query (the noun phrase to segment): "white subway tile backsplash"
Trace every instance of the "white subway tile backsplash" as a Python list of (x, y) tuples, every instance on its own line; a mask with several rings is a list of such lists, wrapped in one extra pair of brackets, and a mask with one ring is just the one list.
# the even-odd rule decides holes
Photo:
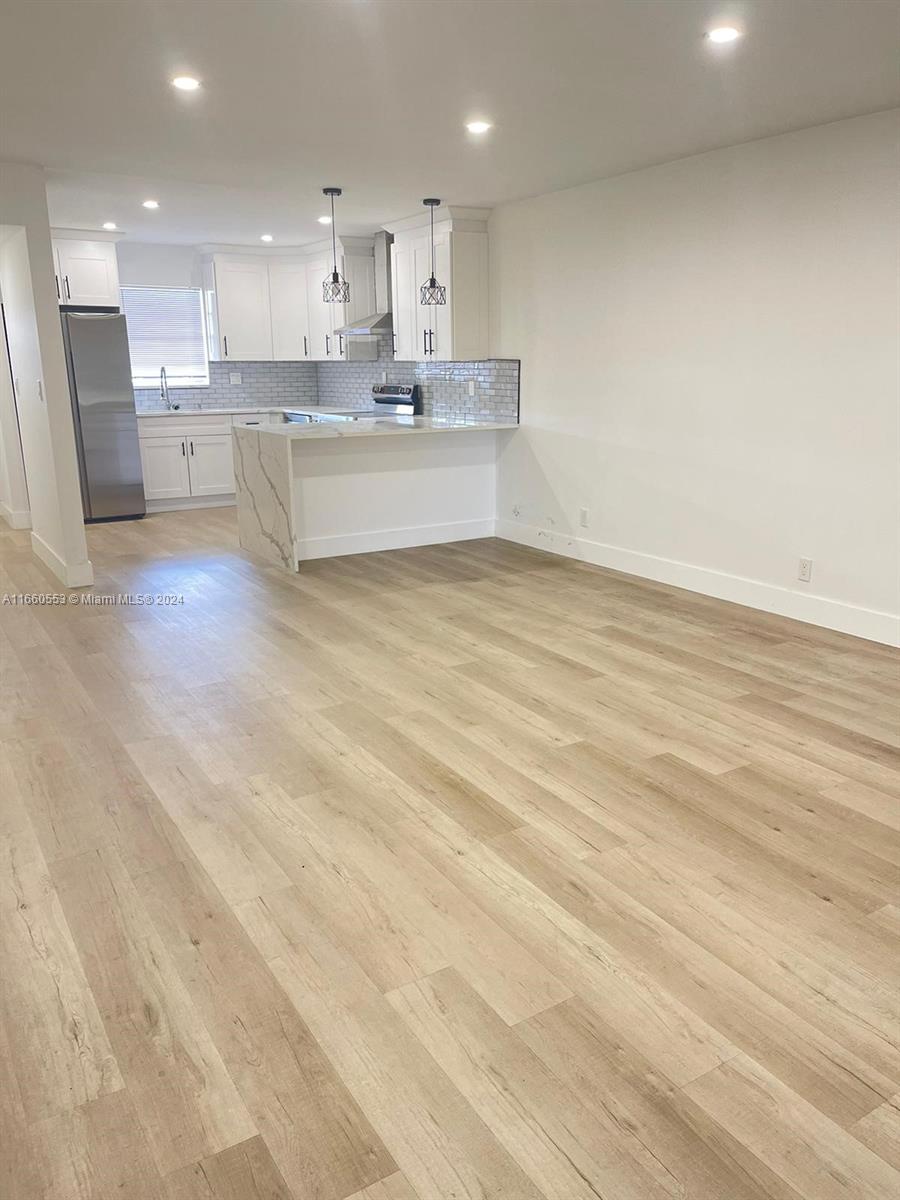
[[(458, 363), (396, 362), (393, 357), (391, 335), (379, 337), (379, 358), (365, 363), (234, 362), (209, 364), (210, 384), (205, 388), (170, 388), (170, 399), (185, 409), (284, 407), (292, 404), (352, 408), (370, 408), (371, 388), (386, 375), (389, 383), (417, 384), (421, 387), (425, 415), (442, 417), (463, 415), (516, 423), (519, 417), (519, 360), (490, 360)], [(157, 389), (134, 389), (137, 411), (158, 411), (165, 407)], [(241, 384), (231, 384), (229, 375), (239, 372)], [(469, 382), (474, 381), (475, 396), (469, 396)]]

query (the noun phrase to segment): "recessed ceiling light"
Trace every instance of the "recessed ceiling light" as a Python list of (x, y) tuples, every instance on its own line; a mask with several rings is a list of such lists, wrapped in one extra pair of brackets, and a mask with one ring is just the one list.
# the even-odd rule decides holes
[(147, 199), (141, 205), (146, 209), (158, 209), (159, 205), (158, 201), (154, 199)]
[(742, 35), (741, 31), (733, 27), (726, 27), (714, 28), (706, 33), (705, 37), (712, 42), (718, 44), (723, 44), (732, 42), (740, 38)]
[(318, 217), (318, 223), (325, 225), (331, 225), (331, 217), (326, 215)]
[(273, 242), (273, 235), (269, 234), (263, 234), (260, 239), (264, 242)]
[(109, 222), (104, 222), (102, 227), (104, 230), (113, 231), (117, 229), (117, 226), (115, 222), (107, 221)]
[(475, 120), (477, 121), (468, 122), (466, 127), (469, 132), (475, 134), (483, 134), (492, 128), (492, 123), (482, 120)]
[(171, 80), (172, 87), (184, 91), (195, 91), (199, 89), (201, 85), (199, 80), (190, 76), (178, 76)]

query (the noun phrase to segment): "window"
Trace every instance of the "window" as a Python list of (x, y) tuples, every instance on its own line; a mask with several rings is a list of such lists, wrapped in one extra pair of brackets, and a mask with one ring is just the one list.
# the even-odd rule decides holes
[(122, 287), (122, 309), (126, 317), (133, 384), (137, 388), (159, 387), (161, 368), (165, 366), (168, 384), (181, 387), (209, 386), (209, 374), (201, 290), (192, 288), (148, 287)]

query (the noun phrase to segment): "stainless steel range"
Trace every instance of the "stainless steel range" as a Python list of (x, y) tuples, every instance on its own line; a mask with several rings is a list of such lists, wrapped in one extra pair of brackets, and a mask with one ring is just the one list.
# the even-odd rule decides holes
[(419, 385), (375, 384), (372, 389), (373, 413), (375, 417), (390, 415), (418, 416), (423, 414), (423, 405)]

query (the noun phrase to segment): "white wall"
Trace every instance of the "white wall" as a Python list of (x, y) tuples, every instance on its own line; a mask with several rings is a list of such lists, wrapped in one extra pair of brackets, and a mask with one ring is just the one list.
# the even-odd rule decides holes
[(3, 296), (11, 363), (16, 386), (18, 415), (30, 503), (33, 550), (68, 587), (85, 586), (93, 582), (93, 572), (87, 553), (72, 417), (54, 275), (44, 175), (38, 167), (5, 163), (0, 164), (0, 290)]
[(13, 528), (28, 528), (30, 524), (29, 506), (25, 473), (10, 367), (7, 356), (6, 341), (3, 328), (0, 323), (0, 515)]
[(199, 254), (192, 246), (119, 242), (116, 247), (120, 286), (173, 287), (202, 287), (202, 280)]
[[(898, 112), (850, 120), (732, 148), (498, 208), (491, 217), (492, 355), (522, 357), (522, 429), (510, 439), (501, 459), (498, 508), (500, 535), (879, 640), (898, 641), (898, 521), (900, 517), (897, 240)], [(815, 560), (811, 584), (797, 582), (799, 556)], [(589, 509), (588, 528), (578, 525), (581, 507)]]

